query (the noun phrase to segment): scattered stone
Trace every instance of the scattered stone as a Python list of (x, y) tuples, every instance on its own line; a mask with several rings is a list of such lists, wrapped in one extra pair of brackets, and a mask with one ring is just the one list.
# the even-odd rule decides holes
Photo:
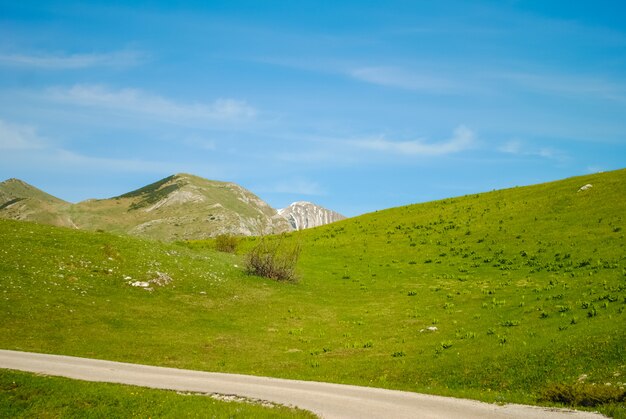
[(163, 286), (167, 285), (171, 283), (173, 279), (166, 273), (161, 272), (157, 271), (156, 273), (157, 277), (149, 281), (149, 282), (155, 284), (153, 285)]
[[(148, 291), (153, 291), (153, 285), (160, 286), (164, 286), (169, 284), (174, 280), (166, 273), (156, 271), (156, 277), (148, 281), (131, 281), (132, 278), (128, 276), (123, 277), (125, 280), (129, 280), (128, 283), (130, 286), (143, 288)], [(201, 292), (201, 294), (204, 293), (206, 292)]]
[(587, 379), (588, 375), (586, 374), (582, 374), (578, 377), (578, 381), (581, 382), (585, 381)]
[(257, 405), (268, 408), (276, 408), (284, 405), (282, 405), (272, 402), (259, 399), (246, 397), (242, 397), (237, 395), (229, 395), (216, 393), (212, 393), (210, 397), (217, 400), (229, 402), (247, 403), (250, 404)]
[(591, 184), (587, 184), (583, 186), (577, 191), (579, 192), (587, 190), (593, 187), (593, 185)]
[(431, 331), (436, 331), (439, 329), (435, 326), (431, 326), (426, 328), (428, 329), (426, 330)]

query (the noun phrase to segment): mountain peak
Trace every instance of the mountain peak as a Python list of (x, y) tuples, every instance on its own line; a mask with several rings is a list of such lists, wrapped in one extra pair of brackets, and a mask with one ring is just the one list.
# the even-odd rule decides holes
[(279, 215), (280, 215), (287, 219), (291, 226), (295, 230), (299, 230), (316, 227), (345, 219), (346, 217), (336, 212), (307, 201), (296, 201), (289, 205), (288, 207), (278, 210)]
[(73, 208), (77, 225), (92, 229), (99, 228), (166, 240), (191, 239), (199, 239), (222, 234), (248, 235), (269, 234), (289, 231), (289, 223), (277, 215), (276, 211), (250, 191), (234, 183), (210, 180), (187, 173), (177, 173), (140, 188), (110, 199), (83, 201)]
[(28, 184), (28, 183), (21, 180), (22, 179), (14, 178), (9, 178), (2, 182), (0, 182), (0, 185), (7, 185), (16, 184), (26, 186), (33, 188), (35, 188), (33, 186)]
[(13, 199), (34, 199), (47, 202), (66, 203), (66, 202), (37, 188), (22, 180), (17, 178), (10, 178), (0, 183), (0, 204)]
[(69, 217), (61, 216), (60, 212), (69, 207), (71, 204), (47, 193), (19, 179), (11, 178), (0, 183), (0, 218), (14, 219), (19, 220), (26, 220), (69, 227), (74, 227)]

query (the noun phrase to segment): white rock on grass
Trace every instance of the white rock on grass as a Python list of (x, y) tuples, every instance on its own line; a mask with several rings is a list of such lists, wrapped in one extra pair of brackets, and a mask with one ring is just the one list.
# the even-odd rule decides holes
[(591, 184), (587, 184), (583, 186), (578, 190), (578, 192), (585, 191), (593, 187), (593, 185)]
[(426, 330), (432, 332), (437, 331), (438, 329), (438, 328), (434, 326), (430, 326), (425, 329), (420, 329), (420, 331), (418, 332), (422, 333)]
[(155, 285), (162, 286), (167, 285), (172, 282), (173, 279), (166, 273), (161, 272), (157, 271), (156, 274), (156, 278), (155, 278), (149, 281)]

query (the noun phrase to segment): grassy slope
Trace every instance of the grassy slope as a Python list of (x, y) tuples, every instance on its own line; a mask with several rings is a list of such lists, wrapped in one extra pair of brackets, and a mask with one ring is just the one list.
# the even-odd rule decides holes
[(301, 418), (315, 417), (307, 412), (283, 407), (265, 407), (243, 403), (218, 401), (209, 397), (194, 395), (185, 395), (170, 391), (155, 390), (132, 386), (98, 383), (92, 383), (62, 378), (41, 376), (14, 371), (0, 370), (0, 418), (58, 418), (63, 417), (90, 418), (139, 417), (162, 417), (179, 418), (183, 417), (212, 418), (279, 418), (288, 417)]
[[(623, 313), (626, 300), (626, 259), (623, 216), (626, 212), (626, 170), (525, 188), (518, 188), (383, 211), (301, 234), (305, 249), (301, 267), (306, 279), (314, 272), (326, 280), (333, 280), (347, 299), (343, 317), (338, 322), (362, 321), (368, 331), (360, 334), (386, 349), (372, 355), (375, 359), (386, 352), (407, 354), (383, 363), (390, 365), (378, 381), (411, 383), (417, 388), (430, 387), (458, 391), (470, 388), (505, 393), (510, 390), (533, 393), (547, 382), (574, 381), (583, 372), (599, 382), (616, 382), (614, 374), (626, 372), (626, 330)], [(439, 329), (436, 333), (417, 333), (432, 324)], [(579, 187), (587, 183), (595, 185), (590, 191), (578, 192)], [(393, 362), (410, 364), (410, 368), (396, 368)]]
[(71, 204), (17, 179), (9, 179), (0, 183), (0, 216), (4, 218), (22, 219), (26, 219), (37, 222), (63, 226), (71, 226), (71, 222), (65, 213)]
[[(0, 347), (170, 366), (351, 383), (502, 401), (532, 402), (549, 383), (573, 383), (583, 373), (593, 382), (618, 384), (624, 381), (626, 358), (626, 257), (622, 215), (626, 213), (626, 170), (523, 188), (518, 188), (383, 211), (288, 236), (303, 243), (299, 285), (280, 284), (244, 275), (239, 257), (204, 250), (210, 243), (193, 243), (194, 249), (110, 235), (67, 230), (31, 224), (2, 221), (0, 225), (0, 321), (6, 333), (0, 334)], [(126, 277), (148, 281), (158, 269), (175, 278), (172, 284), (150, 292), (128, 286)], [(577, 192), (586, 182), (595, 185), (589, 191)], [(434, 324), (436, 332), (421, 331)]]

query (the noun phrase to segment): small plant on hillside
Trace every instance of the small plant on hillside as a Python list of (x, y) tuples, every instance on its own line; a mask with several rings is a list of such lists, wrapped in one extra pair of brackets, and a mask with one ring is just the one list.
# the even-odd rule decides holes
[(230, 235), (225, 234), (221, 234), (216, 237), (215, 242), (215, 246), (216, 250), (223, 252), (230, 253), (235, 253), (237, 249), (239, 240), (237, 237)]
[(444, 341), (440, 342), (440, 348), (443, 349), (448, 349), (452, 347), (453, 346), (453, 342), (448, 340), (449, 341)]
[(297, 243), (285, 243), (283, 237), (273, 240), (269, 240), (265, 238), (261, 238), (259, 244), (250, 251), (246, 256), (246, 269), (249, 274), (261, 276), (279, 281), (292, 282), (297, 282), (297, 278), (295, 269), (298, 261), (301, 250), (301, 246)]

